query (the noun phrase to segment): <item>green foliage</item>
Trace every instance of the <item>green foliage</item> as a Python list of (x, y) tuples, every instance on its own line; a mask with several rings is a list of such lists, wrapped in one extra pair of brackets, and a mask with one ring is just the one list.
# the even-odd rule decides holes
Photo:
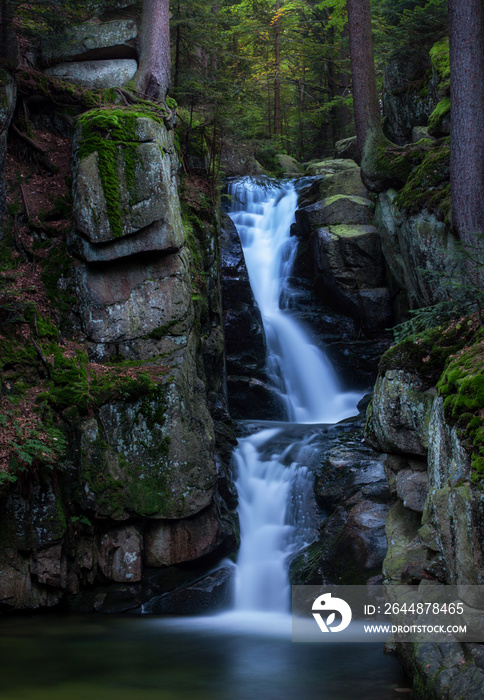
[(419, 52), (425, 57), (433, 44), (448, 32), (447, 0), (373, 0), (373, 15), (378, 37), (378, 44), (386, 56), (407, 55), (413, 55)]
[(35, 476), (40, 475), (44, 477), (55, 469), (61, 468), (60, 460), (65, 456), (67, 443), (64, 432), (52, 424), (52, 417), (48, 417), (42, 424), (32, 417), (27, 419), (21, 414), (19, 409), (8, 402), (4, 402), (0, 415), (0, 425), (4, 430), (8, 430), (8, 444), (10, 448), (10, 455), (8, 471), (0, 472), (0, 483), (14, 483), (23, 472)]

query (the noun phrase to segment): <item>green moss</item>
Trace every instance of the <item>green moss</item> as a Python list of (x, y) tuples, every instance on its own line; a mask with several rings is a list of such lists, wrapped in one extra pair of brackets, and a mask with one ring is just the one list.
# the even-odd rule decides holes
[(430, 133), (435, 133), (440, 131), (442, 122), (445, 117), (449, 114), (451, 107), (450, 96), (445, 96), (438, 104), (432, 113), (429, 118), (428, 125)]
[(418, 213), (425, 208), (435, 213), (438, 217), (446, 222), (450, 221), (451, 202), (450, 195), (450, 144), (448, 138), (438, 142), (431, 142), (428, 151), (423, 157), (422, 161), (410, 174), (405, 185), (399, 193), (396, 199), (397, 206), (411, 213)]
[(449, 37), (445, 37), (434, 44), (429, 52), (433, 68), (436, 70), (440, 80), (439, 89), (443, 91), (450, 89), (450, 72), (449, 49)]
[(480, 327), (478, 314), (468, 318), (456, 320), (446, 326), (440, 326), (406, 339), (392, 347), (382, 356), (379, 369), (380, 376), (390, 369), (402, 369), (418, 374), (423, 383), (422, 391), (436, 385), (438, 393), (444, 400), (444, 414), (448, 424), (457, 427), (461, 439), (472, 457), (473, 479), (484, 477), (484, 328)]
[(148, 118), (162, 125), (163, 121), (160, 111), (155, 112), (149, 102), (149, 108), (138, 104), (136, 108), (96, 109), (85, 113), (79, 117), (78, 122), (81, 128), (81, 141), (78, 158), (82, 159), (97, 152), (99, 172), (105, 197), (108, 217), (113, 238), (123, 236), (123, 212), (121, 208), (119, 188), (119, 164), (121, 158), (124, 165), (128, 193), (132, 188), (135, 182), (135, 174), (138, 161), (137, 151), (139, 144), (139, 140), (136, 135), (136, 121), (141, 118)]
[(179, 322), (178, 320), (172, 320), (162, 326), (161, 326), (154, 329), (149, 333), (142, 337), (145, 339), (149, 339), (160, 340), (166, 336)]
[(444, 412), (446, 419), (449, 424), (458, 426), (459, 434), (471, 453), (472, 465), (474, 476), (484, 476), (484, 347), (484, 328), (475, 335), (474, 342), (467, 343), (461, 350), (449, 357), (449, 361), (437, 385), (438, 392), (444, 399)]

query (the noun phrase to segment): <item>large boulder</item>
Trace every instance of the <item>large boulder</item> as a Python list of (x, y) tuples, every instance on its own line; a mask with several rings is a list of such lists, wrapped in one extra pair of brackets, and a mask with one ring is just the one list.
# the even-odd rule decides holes
[(311, 230), (327, 225), (343, 224), (370, 225), (373, 223), (373, 215), (374, 207), (371, 201), (362, 197), (351, 195), (343, 195), (337, 194), (319, 201), (312, 205), (299, 209), (296, 213), (296, 220), (302, 232), (307, 236), (311, 233)]
[(136, 41), (138, 32), (136, 22), (131, 19), (126, 20), (117, 19), (106, 22), (86, 22), (71, 26), (61, 35), (48, 36), (43, 39), (41, 45), (42, 59), (47, 64), (70, 61), (98, 60), (136, 58)]
[[(184, 244), (185, 236), (181, 219), (174, 166), (177, 161), (173, 139), (163, 125), (148, 117), (142, 117), (139, 112), (128, 110), (95, 110), (83, 115), (76, 131), (74, 144), (74, 213), (77, 231), (87, 239), (77, 246), (76, 252), (89, 262), (97, 262), (147, 252), (177, 250)], [(139, 237), (120, 240), (139, 231)]]
[[(234, 533), (224, 528), (216, 507), (213, 503), (209, 508), (188, 519), (171, 521), (160, 521), (149, 526), (145, 534), (145, 560), (148, 566), (157, 567), (170, 566), (184, 562), (189, 562), (211, 554), (223, 545), (224, 541)], [(226, 549), (230, 553), (235, 547), (233, 541)]]
[(82, 87), (93, 89), (97, 88), (102, 89), (124, 86), (133, 78), (137, 70), (137, 61), (133, 59), (110, 59), (112, 60), (80, 61), (65, 63), (61, 63), (45, 69), (45, 73), (51, 77), (58, 78), (73, 83)]
[(341, 310), (359, 319), (367, 330), (374, 331), (385, 328), (391, 322), (392, 312), (389, 290), (385, 287), (386, 277), (378, 232), (374, 227), (366, 225), (345, 225), (341, 224), (315, 230), (310, 238), (316, 286), (322, 298)]

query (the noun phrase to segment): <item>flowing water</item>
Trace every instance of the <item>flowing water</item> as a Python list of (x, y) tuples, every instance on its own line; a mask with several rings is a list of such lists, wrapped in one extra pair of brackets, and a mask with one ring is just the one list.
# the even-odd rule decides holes
[(291, 183), (276, 187), (260, 187), (247, 180), (238, 186), (231, 215), (240, 232), (252, 287), (263, 317), (268, 347), (268, 372), (286, 408), (288, 422), (247, 427), (235, 454), (240, 507), (241, 545), (237, 563), (234, 611), (211, 617), (169, 619), (153, 617), (74, 617), (0, 618), (0, 696), (6, 700), (85, 700), (86, 696), (101, 700), (295, 700), (353, 700), (357, 698), (391, 700), (400, 696), (405, 680), (397, 660), (384, 655), (378, 644), (292, 644), (287, 558), (316, 534), (308, 466), (321, 449), (321, 434), (336, 429), (318, 424), (333, 424), (355, 413), (359, 395), (343, 392), (327, 359), (285, 309), (289, 293), (287, 281), (295, 253), (295, 241), (288, 235), (296, 204), (296, 194)]
[[(290, 292), (288, 285), (297, 248), (297, 239), (289, 233), (295, 218), (297, 196), (293, 183), (289, 182), (278, 185), (260, 185), (246, 178), (232, 187), (232, 210), (229, 214), (237, 228), (243, 249), (251, 286), (262, 317), (267, 345), (267, 372), (285, 407), (288, 424), (333, 424), (357, 414), (356, 404), (361, 398), (360, 394), (343, 392), (331, 364), (321, 350), (312, 343), (307, 333), (286, 308)], [(240, 440), (235, 455), (238, 476), (237, 483), (240, 505), (241, 545), (237, 563), (235, 607), (240, 610), (249, 610), (289, 612), (289, 584), (287, 574), (287, 557), (311, 535), (304, 514), (291, 506), (296, 496), (294, 486), (297, 479), (302, 490), (311, 488), (304, 465), (297, 461), (287, 464), (285, 447), (283, 452), (277, 453), (277, 437), (285, 428), (264, 429)], [(261, 455), (261, 448), (267, 454), (267, 443), (272, 443), (274, 451), (269, 457)]]

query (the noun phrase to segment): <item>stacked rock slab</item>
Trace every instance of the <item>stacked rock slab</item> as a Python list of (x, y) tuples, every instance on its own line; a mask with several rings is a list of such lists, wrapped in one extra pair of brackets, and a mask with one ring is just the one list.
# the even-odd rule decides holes
[[(123, 524), (106, 530), (95, 550), (100, 571), (107, 580), (128, 584), (142, 580), (144, 567), (167, 567), (208, 556), (218, 549), (225, 553), (235, 546), (234, 527), (226, 505), (218, 495), (213, 423), (208, 411), (205, 386), (197, 374), (197, 346), (191, 290), (190, 255), (181, 218), (177, 187), (177, 159), (173, 136), (161, 122), (128, 110), (95, 110), (82, 116), (74, 140), (74, 200), (75, 228), (70, 237), (70, 249), (77, 258), (76, 277), (82, 326), (92, 359), (105, 362), (117, 357), (149, 364), (150, 369), (168, 375), (161, 395), (140, 401), (102, 405), (97, 416), (86, 421), (81, 430), (78, 461), (79, 479), (75, 496), (80, 506), (96, 517)], [(117, 556), (105, 554), (111, 547)]]
[[(130, 19), (113, 19), (109, 21), (92, 20), (68, 27), (61, 33), (43, 39), (40, 51), (40, 61), (47, 75), (71, 82), (84, 87), (102, 89), (123, 86), (133, 78), (137, 69), (137, 41), (138, 31), (135, 11)], [(118, 9), (135, 3), (119, 3)]]
[(361, 181), (359, 168), (354, 161), (346, 159), (336, 159), (309, 164), (307, 174), (319, 177), (301, 204), (305, 204), (296, 212), (296, 219), (301, 237), (309, 242), (315, 283), (321, 299), (339, 311), (350, 315), (359, 321), (366, 332), (375, 333), (388, 326), (391, 321), (391, 307), (390, 294), (386, 284), (386, 276), (379, 235), (373, 224), (374, 207)]

